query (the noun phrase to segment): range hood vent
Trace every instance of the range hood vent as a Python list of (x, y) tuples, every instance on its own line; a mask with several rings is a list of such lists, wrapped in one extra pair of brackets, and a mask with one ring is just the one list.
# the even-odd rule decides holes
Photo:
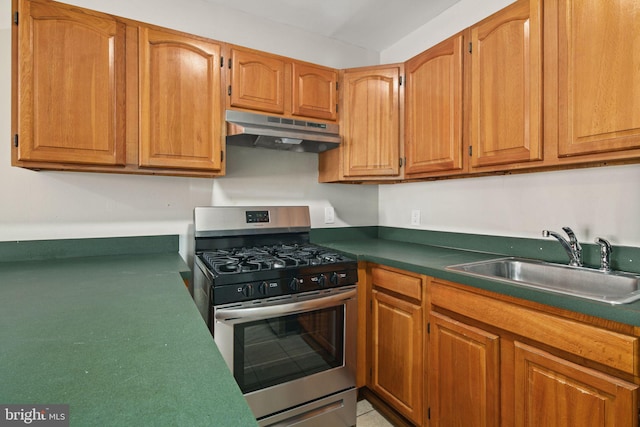
[(226, 143), (230, 145), (285, 150), (299, 152), (312, 152), (317, 153), (338, 147), (341, 141), (339, 133), (339, 126), (335, 124), (322, 123), (230, 110), (226, 111), (227, 132)]

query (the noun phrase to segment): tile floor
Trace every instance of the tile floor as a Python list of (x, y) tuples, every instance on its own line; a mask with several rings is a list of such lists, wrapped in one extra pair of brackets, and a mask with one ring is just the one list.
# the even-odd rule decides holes
[(357, 420), (356, 427), (393, 427), (393, 425), (388, 421), (372, 407), (371, 403), (364, 399), (357, 402)]

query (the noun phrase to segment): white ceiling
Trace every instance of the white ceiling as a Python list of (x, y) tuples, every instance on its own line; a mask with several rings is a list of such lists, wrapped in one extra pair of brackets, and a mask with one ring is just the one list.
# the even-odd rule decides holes
[(282, 24), (286, 24), (349, 44), (380, 52), (412, 32), (460, 0), (205, 0), (211, 3), (238, 10)]

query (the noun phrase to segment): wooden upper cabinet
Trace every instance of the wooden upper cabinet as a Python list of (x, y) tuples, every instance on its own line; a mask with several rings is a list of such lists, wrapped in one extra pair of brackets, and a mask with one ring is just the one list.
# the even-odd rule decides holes
[(471, 28), (471, 41), (470, 66), (471, 90), (469, 103), (470, 141), (472, 148), (471, 167), (499, 165), (542, 159), (542, 14), (540, 0), (519, 0)]
[(627, 382), (617, 378), (573, 363), (552, 355), (542, 350), (516, 341), (515, 346), (515, 427), (536, 427), (540, 426), (557, 427), (583, 426), (588, 427), (610, 427), (637, 426), (638, 409), (637, 404), (638, 385)]
[(215, 171), (221, 169), (222, 121), (221, 70), (221, 48), (218, 44), (167, 30), (139, 27), (140, 111), (140, 167), (161, 167)]
[(337, 80), (338, 74), (336, 70), (312, 65), (294, 62), (292, 65), (292, 78), (293, 82), (292, 93), (292, 114), (295, 115), (335, 121), (337, 117)]
[(102, 165), (125, 165), (125, 117), (123, 109), (125, 90), (124, 80), (125, 66), (125, 25), (106, 15), (85, 13), (80, 9), (56, 3), (33, 1), (19, 1), (18, 52), (17, 64), (18, 100), (18, 139), (17, 160)]
[(250, 50), (233, 47), (231, 51), (230, 92), (229, 102), (231, 107), (243, 108), (281, 114), (285, 113), (285, 61), (277, 56)]
[(640, 32), (637, 27), (640, 20), (640, 8), (636, 1), (609, 1), (561, 0), (557, 2), (558, 26), (558, 126), (558, 156), (569, 156), (640, 148), (640, 61)]
[(400, 173), (400, 153), (401, 131), (400, 122), (401, 110), (399, 78), (402, 66), (371, 67), (344, 71), (342, 78), (342, 103), (341, 118), (343, 175), (347, 177), (398, 177)]
[(405, 172), (406, 176), (436, 172), (445, 172), (449, 174), (463, 169), (463, 34), (458, 34), (411, 59), (405, 63), (406, 80), (405, 99), (405, 145), (406, 167)]

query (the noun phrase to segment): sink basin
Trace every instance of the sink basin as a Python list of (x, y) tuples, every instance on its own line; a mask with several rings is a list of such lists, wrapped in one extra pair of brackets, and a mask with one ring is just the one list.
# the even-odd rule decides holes
[(584, 267), (577, 267), (521, 258), (510, 257), (449, 266), (447, 269), (461, 273), (505, 282), (521, 286), (554, 292), (614, 304), (623, 304), (632, 302), (640, 299), (640, 275), (618, 271), (606, 272)]

